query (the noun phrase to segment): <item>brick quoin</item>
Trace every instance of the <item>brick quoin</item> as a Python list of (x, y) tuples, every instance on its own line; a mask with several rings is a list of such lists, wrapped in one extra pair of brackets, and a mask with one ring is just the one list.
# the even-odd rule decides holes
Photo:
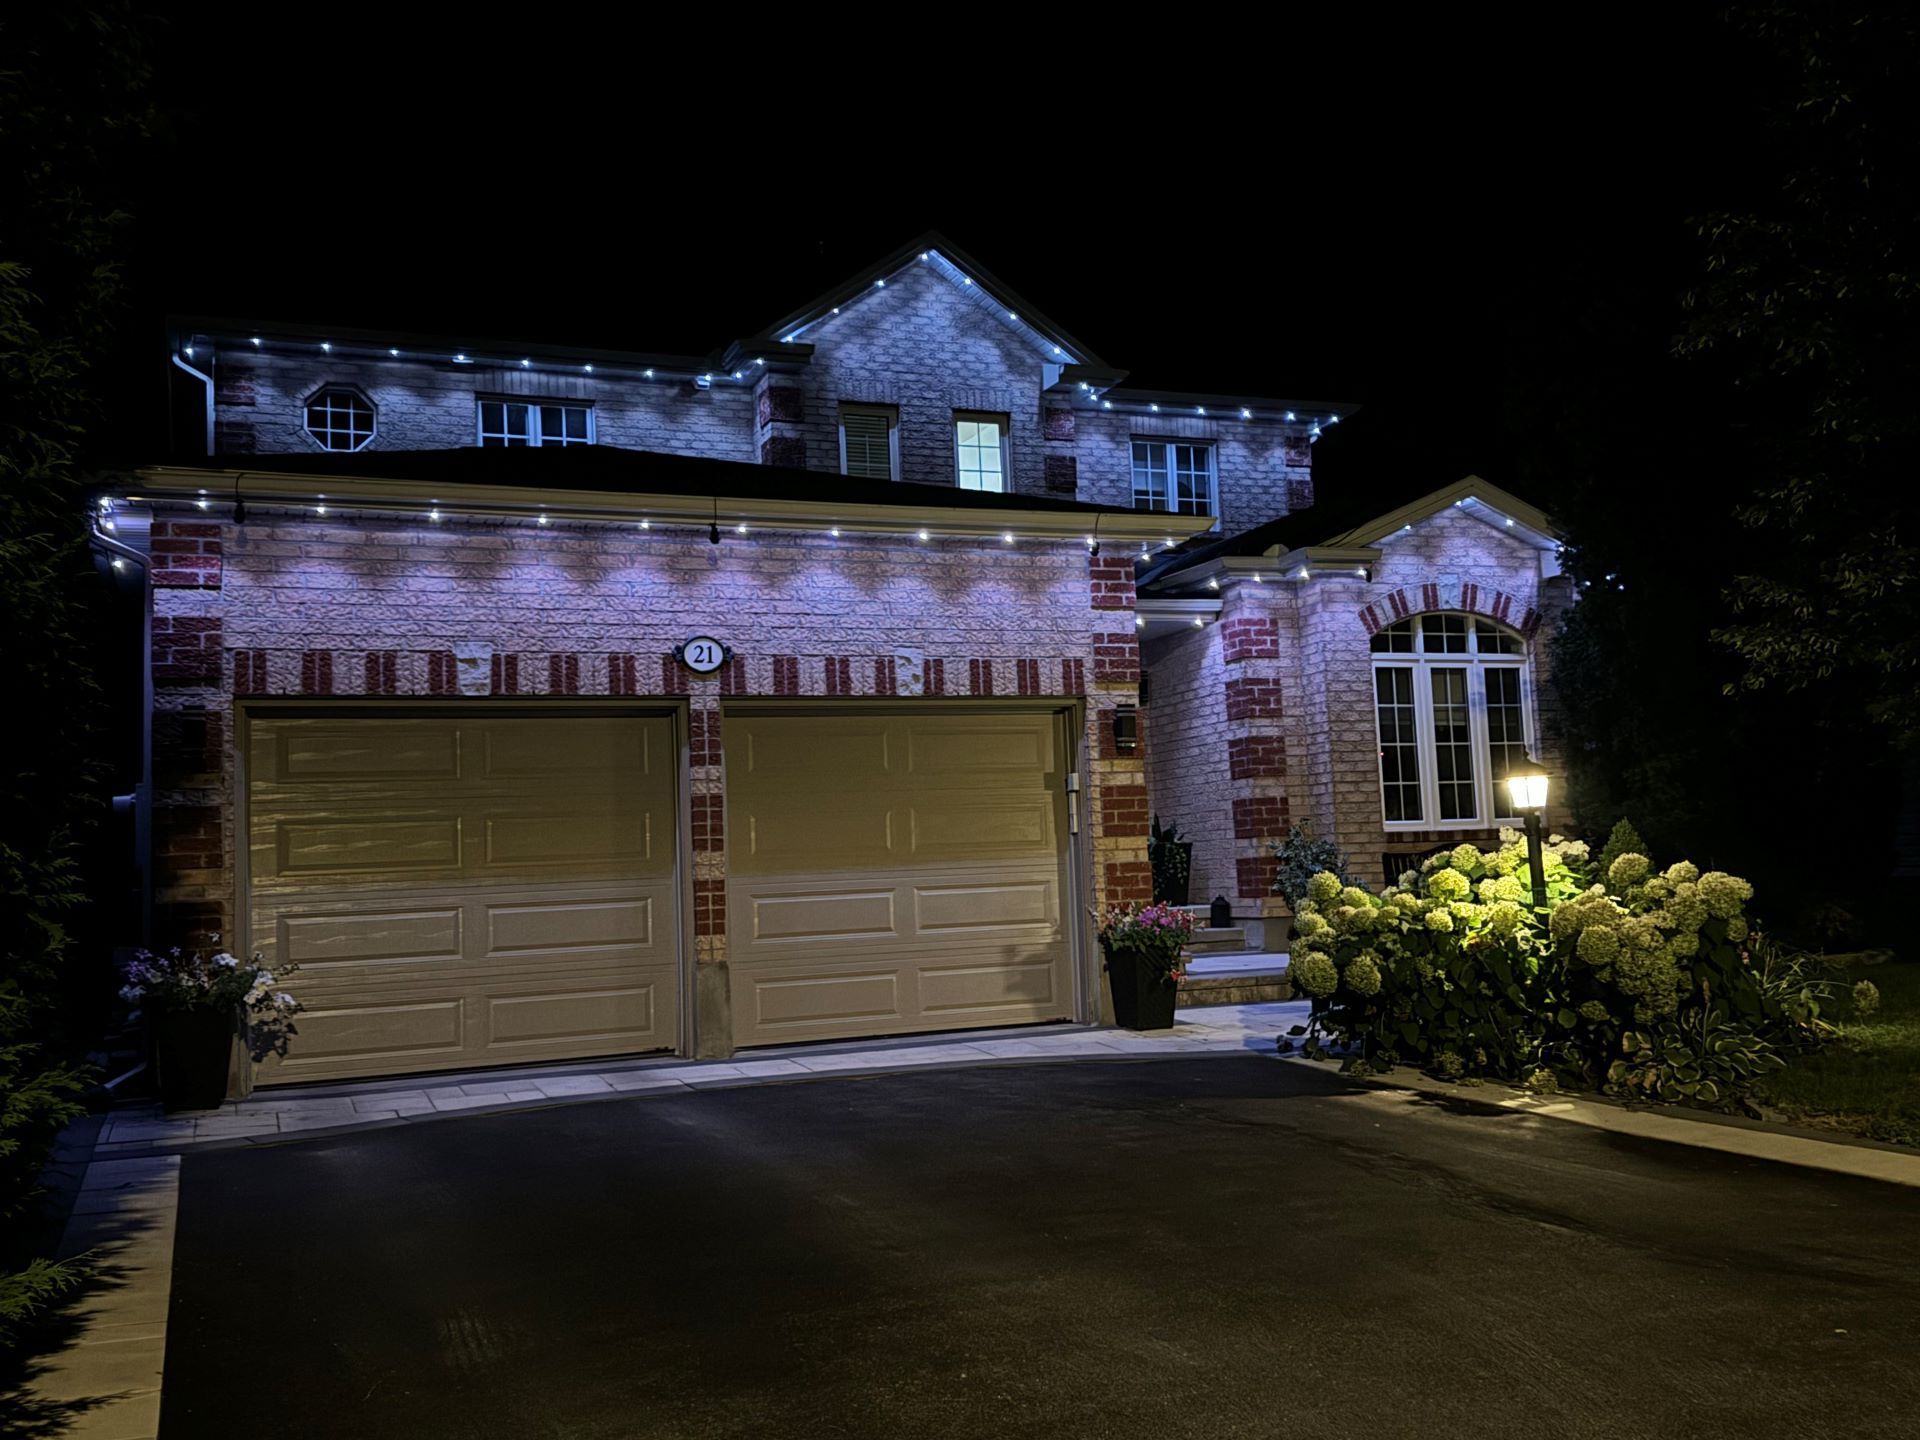
[(243, 649), (234, 652), (233, 680), (233, 694), (238, 695), (254, 695), (265, 694), (267, 690), (267, 665), (265, 652), (257, 649)]
[(1281, 683), (1274, 679), (1248, 677), (1229, 680), (1224, 684), (1226, 717), (1230, 721), (1283, 717)]
[(720, 687), (721, 695), (748, 694), (749, 687), (744, 657), (736, 655), (726, 661), (717, 673)]
[(1103, 892), (1108, 905), (1123, 905), (1131, 903), (1148, 903), (1152, 897), (1152, 878), (1150, 865), (1144, 861), (1108, 861), (1103, 865), (1104, 879)]
[(491, 657), (491, 690), (493, 694), (515, 695), (520, 693), (520, 667), (518, 654), (496, 654)]
[(844, 696), (852, 694), (850, 656), (831, 656), (824, 659), (825, 691), (829, 696)]
[(1236, 799), (1232, 802), (1233, 833), (1236, 839), (1279, 839), (1285, 835), (1289, 821), (1289, 806), (1285, 796), (1256, 796)]
[(874, 694), (882, 696), (894, 696), (898, 688), (896, 658), (891, 656), (876, 657), (874, 664)]
[(690, 693), (689, 688), (688, 673), (674, 655), (670, 653), (661, 655), (661, 694), (683, 696)]
[(1137, 683), (1140, 677), (1139, 649), (1136, 635), (1130, 632), (1101, 634), (1095, 637), (1094, 656), (1094, 680), (1096, 684), (1116, 684)]
[(222, 582), (222, 542), (220, 525), (208, 522), (156, 520), (152, 527), (150, 543), (150, 580), (155, 588), (218, 589)]
[(774, 695), (779, 696), (797, 696), (799, 692), (799, 664), (797, 655), (775, 655), (772, 662)]
[(992, 662), (986, 659), (969, 659), (969, 694), (976, 696), (992, 696), (994, 692), (994, 682)]
[(1229, 777), (1236, 780), (1270, 778), (1284, 778), (1287, 772), (1285, 739), (1279, 736), (1247, 736), (1230, 738), (1228, 742)]
[(632, 696), (638, 693), (637, 672), (637, 657), (631, 653), (623, 654), (612, 654), (608, 655), (608, 694)]
[(1272, 618), (1240, 616), (1228, 620), (1221, 625), (1222, 657), (1227, 664), (1254, 658), (1277, 658), (1280, 654), (1278, 621)]
[(718, 794), (696, 794), (691, 797), (691, 830), (693, 849), (697, 852), (716, 852), (724, 849), (724, 798)]
[(222, 674), (222, 622), (218, 617), (154, 616), (151, 629), (154, 684), (161, 686), (218, 684)]
[(945, 695), (945, 680), (944, 659), (930, 659), (925, 662), (924, 675), (924, 691), (927, 696)]
[(1018, 694), (1024, 696), (1041, 694), (1040, 669), (1039, 661), (1034, 659), (1020, 659), (1015, 662)]
[(721, 744), (721, 715), (716, 711), (694, 710), (689, 717), (689, 763), (693, 765), (720, 764), (722, 755)]
[(694, 902), (694, 930), (697, 938), (717, 937), (726, 934), (725, 917), (726, 894), (724, 880), (696, 877), (693, 882)]
[(1086, 691), (1086, 668), (1084, 659), (1076, 657), (1062, 660), (1062, 684), (1061, 693), (1065, 695), (1084, 695)]
[(576, 654), (555, 654), (548, 657), (548, 694), (577, 695), (580, 690), (580, 657)]
[(397, 693), (397, 671), (398, 651), (369, 651), (364, 658), (364, 692), (371, 695), (391, 695)]
[(1044, 482), (1049, 491), (1071, 494), (1077, 490), (1077, 460), (1075, 456), (1050, 454), (1044, 457)]
[(1099, 819), (1104, 835), (1145, 835), (1149, 827), (1149, 801), (1147, 787), (1143, 784), (1126, 784), (1108, 783), (1101, 788), (1099, 798)]
[(221, 809), (216, 806), (155, 806), (152, 813), (155, 832), (155, 848), (175, 870), (194, 870), (217, 869), (224, 864), (224, 855), (221, 832)]
[(1090, 554), (1088, 561), (1092, 608), (1098, 610), (1133, 610), (1136, 598), (1133, 558), (1128, 554), (1111, 555), (1103, 553), (1097, 556)]
[(1043, 434), (1046, 441), (1061, 442), (1072, 442), (1076, 436), (1075, 416), (1072, 409), (1062, 406), (1049, 406), (1043, 412)]
[(1241, 898), (1254, 898), (1271, 894), (1277, 873), (1278, 858), (1270, 855), (1255, 857), (1239, 857), (1236, 862), (1237, 893)]
[(806, 446), (803, 438), (790, 436), (771, 436), (761, 444), (761, 460), (764, 465), (791, 468), (804, 468), (806, 463)]

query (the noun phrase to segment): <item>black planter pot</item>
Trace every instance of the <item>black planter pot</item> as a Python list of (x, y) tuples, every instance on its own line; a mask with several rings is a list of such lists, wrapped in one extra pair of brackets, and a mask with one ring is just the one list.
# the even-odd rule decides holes
[(1190, 898), (1192, 843), (1184, 841), (1172, 842), (1161, 842), (1160, 848), (1177, 852), (1180, 858), (1176, 876), (1174, 867), (1156, 863), (1152, 866), (1153, 902), (1185, 906)]
[(234, 1038), (238, 1031), (237, 1016), (230, 1010), (205, 1007), (159, 1013), (152, 1017), (154, 1055), (163, 1107), (168, 1110), (217, 1108), (226, 1098)]
[(1116, 1021), (1121, 1027), (1137, 1031), (1167, 1029), (1173, 1026), (1178, 986), (1173, 978), (1159, 976), (1131, 950), (1105, 949), (1105, 958)]

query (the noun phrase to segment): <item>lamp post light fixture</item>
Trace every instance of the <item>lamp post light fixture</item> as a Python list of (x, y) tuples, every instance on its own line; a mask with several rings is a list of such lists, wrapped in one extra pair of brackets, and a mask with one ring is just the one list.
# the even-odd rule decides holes
[(1549, 786), (1548, 771), (1529, 755), (1526, 760), (1509, 771), (1506, 781), (1514, 810), (1523, 816), (1527, 839), (1533, 903), (1536, 912), (1545, 906), (1546, 889), (1542, 843), (1542, 819), (1548, 796)]

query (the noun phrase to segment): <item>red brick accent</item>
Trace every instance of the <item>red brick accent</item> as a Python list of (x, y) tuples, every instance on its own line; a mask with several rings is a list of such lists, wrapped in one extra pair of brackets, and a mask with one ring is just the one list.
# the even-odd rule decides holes
[[(231, 929), (227, 921), (224, 907), (217, 901), (194, 900), (190, 901), (156, 901), (153, 910), (155, 932), (167, 944), (205, 946), (214, 944), (213, 937), (229, 934)], [(220, 454), (237, 453), (223, 447)]]
[(1144, 861), (1107, 861), (1104, 866), (1104, 893), (1106, 904), (1121, 905), (1135, 902), (1146, 903), (1152, 899), (1152, 877), (1150, 865)]
[[(1295, 474), (1288, 477), (1287, 494), (1289, 514), (1312, 507), (1315, 497), (1315, 490), (1312, 478)], [(1287, 455), (1287, 464), (1305, 466), (1308, 462), (1305, 457), (1294, 458), (1295, 452), (1290, 448)]]
[(1099, 795), (1099, 818), (1104, 834), (1109, 838), (1134, 834), (1145, 836), (1149, 827), (1149, 803), (1147, 787), (1143, 784), (1125, 784), (1109, 783), (1100, 788)]
[[(1517, 629), (1524, 638), (1531, 639), (1538, 631), (1542, 618), (1515, 595), (1468, 581), (1461, 584), (1458, 610), (1483, 616)], [(1427, 581), (1413, 587), (1402, 587), (1365, 606), (1358, 613), (1363, 628), (1370, 637), (1387, 624), (1420, 613), (1444, 609), (1439, 582)], [(1418, 602), (1412, 596), (1417, 590)]]
[(156, 520), (152, 526), (150, 545), (152, 585), (157, 588), (219, 588), (222, 582), (222, 542), (220, 525), (212, 522)]
[(667, 695), (676, 695), (683, 696), (689, 694), (688, 673), (674, 655), (668, 653), (661, 655), (661, 693)]
[(634, 695), (638, 693), (637, 673), (638, 669), (637, 656), (630, 653), (608, 655), (608, 693), (615, 695)]
[(221, 764), (221, 721), (216, 713), (203, 710), (157, 711), (152, 715), (154, 767), (163, 784), (187, 776), (217, 773)]
[(267, 664), (265, 651), (256, 649), (234, 651), (233, 661), (233, 694), (238, 695), (254, 695), (265, 694), (267, 690)]
[(156, 805), (152, 811), (155, 853), (167, 861), (167, 868), (174, 871), (217, 869), (223, 865), (224, 855), (221, 833), (221, 809), (216, 806), (188, 806)]
[(1542, 618), (1538, 611), (1529, 606), (1525, 611), (1519, 629), (1524, 638), (1531, 640), (1536, 636), (1542, 622)]
[(218, 684), (222, 674), (222, 622), (218, 617), (155, 616), (151, 624), (154, 683), (159, 686)]
[(844, 696), (852, 694), (850, 656), (829, 656), (824, 659), (825, 693), (831, 696)]
[(930, 659), (925, 662), (924, 673), (924, 694), (931, 696), (945, 695), (944, 659)]
[(724, 798), (717, 794), (697, 794), (691, 797), (691, 832), (693, 849), (697, 852), (716, 852), (724, 848)]
[(976, 696), (992, 696), (994, 692), (994, 681), (992, 663), (989, 659), (969, 659), (969, 694)]
[(495, 653), (491, 658), (491, 693), (496, 694), (520, 694), (519, 656), (515, 654), (505, 654)]
[(803, 393), (797, 386), (770, 385), (761, 391), (757, 403), (757, 423), (763, 427), (773, 423), (800, 423), (804, 416)]
[(548, 693), (559, 695), (576, 695), (580, 693), (580, 662), (578, 654), (553, 654), (548, 657)]
[(1274, 679), (1247, 677), (1228, 680), (1224, 684), (1226, 717), (1230, 721), (1255, 719), (1279, 718), (1283, 716), (1281, 683)]
[(745, 694), (748, 690), (748, 681), (744, 657), (736, 655), (726, 661), (717, 673), (722, 695)]
[(1019, 659), (1015, 662), (1018, 695), (1036, 695), (1041, 693), (1040, 670), (1040, 662), (1036, 659)]
[(804, 439), (797, 437), (775, 435), (762, 442), (761, 451), (761, 464), (791, 468), (804, 468), (806, 461), (806, 449)]
[(1285, 739), (1279, 736), (1245, 736), (1228, 739), (1229, 775), (1235, 780), (1284, 777), (1287, 772)]
[(302, 652), (301, 677), (301, 693), (325, 695), (334, 693), (333, 656), (332, 651), (308, 649)]
[(779, 696), (797, 696), (799, 692), (799, 664), (797, 655), (776, 655), (772, 658), (774, 695)]
[(874, 664), (874, 694), (884, 696), (896, 695), (898, 689), (896, 657), (891, 656), (876, 657)]
[(1134, 562), (1130, 553), (1110, 554), (1104, 552), (1097, 556), (1090, 554), (1088, 560), (1092, 608), (1098, 610), (1132, 610), (1135, 606)]
[(1434, 582), (1424, 582), (1421, 586), (1421, 605), (1423, 610), (1432, 611), (1440, 608), (1440, 593), (1438, 584)]
[(721, 715), (716, 711), (693, 710), (689, 717), (689, 760), (691, 765), (708, 765), (721, 763), (722, 755), (721, 728)]
[(1062, 686), (1061, 693), (1065, 695), (1083, 695), (1087, 692), (1085, 659), (1073, 657), (1062, 660)]
[(696, 937), (716, 937), (726, 934), (725, 915), (726, 897), (724, 880), (696, 877), (693, 882), (694, 898), (694, 925)]
[(1076, 423), (1074, 411), (1070, 408), (1062, 406), (1049, 406), (1043, 410), (1043, 435), (1046, 440), (1071, 442), (1075, 439)]
[(1277, 658), (1279, 654), (1279, 625), (1276, 619), (1268, 617), (1237, 616), (1224, 622), (1221, 627), (1224, 663), (1234, 663), (1253, 658)]
[(1049, 491), (1064, 493), (1073, 493), (1077, 491), (1077, 458), (1071, 455), (1057, 454), (1044, 455), (1043, 469), (1044, 484)]
[(391, 695), (397, 693), (397, 664), (398, 652), (389, 650), (367, 652), (364, 658), (364, 675), (365, 693), (372, 695)]
[(1277, 873), (1278, 857), (1271, 855), (1255, 857), (1240, 857), (1236, 861), (1237, 894), (1242, 897), (1257, 897), (1271, 894)]
[(1094, 680), (1096, 684), (1114, 684), (1137, 683), (1140, 677), (1140, 666), (1137, 636), (1132, 632), (1113, 632), (1095, 636), (1094, 659)]
[(1246, 798), (1237, 798), (1232, 803), (1233, 832), (1236, 839), (1278, 839), (1284, 837), (1289, 824), (1289, 806), (1286, 797), (1278, 795), (1262, 795)]

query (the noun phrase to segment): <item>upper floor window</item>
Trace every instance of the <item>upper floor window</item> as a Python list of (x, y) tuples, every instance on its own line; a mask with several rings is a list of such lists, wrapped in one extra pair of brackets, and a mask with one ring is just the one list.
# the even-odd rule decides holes
[(1430, 613), (1402, 620), (1380, 630), (1370, 639), (1384, 820), (1391, 827), (1445, 828), (1488, 824), (1511, 817), (1505, 778), (1528, 754), (1525, 644), (1519, 635), (1490, 621), (1460, 613)]
[(879, 480), (898, 479), (898, 412), (893, 406), (842, 404), (840, 414), (841, 470), (846, 475)]
[(1213, 446), (1209, 443), (1134, 439), (1132, 445), (1134, 509), (1204, 516), (1216, 514)]
[(344, 387), (330, 387), (321, 390), (308, 399), (305, 409), (305, 430), (321, 448), (331, 451), (357, 451), (371, 442), (376, 428), (375, 412), (371, 403), (357, 391)]
[(985, 491), (1001, 492), (1007, 490), (1007, 417), (1003, 415), (956, 412), (957, 483), (960, 488)]
[(592, 410), (589, 406), (493, 400), (481, 400), (478, 405), (479, 444), (483, 446), (581, 445), (594, 443)]

